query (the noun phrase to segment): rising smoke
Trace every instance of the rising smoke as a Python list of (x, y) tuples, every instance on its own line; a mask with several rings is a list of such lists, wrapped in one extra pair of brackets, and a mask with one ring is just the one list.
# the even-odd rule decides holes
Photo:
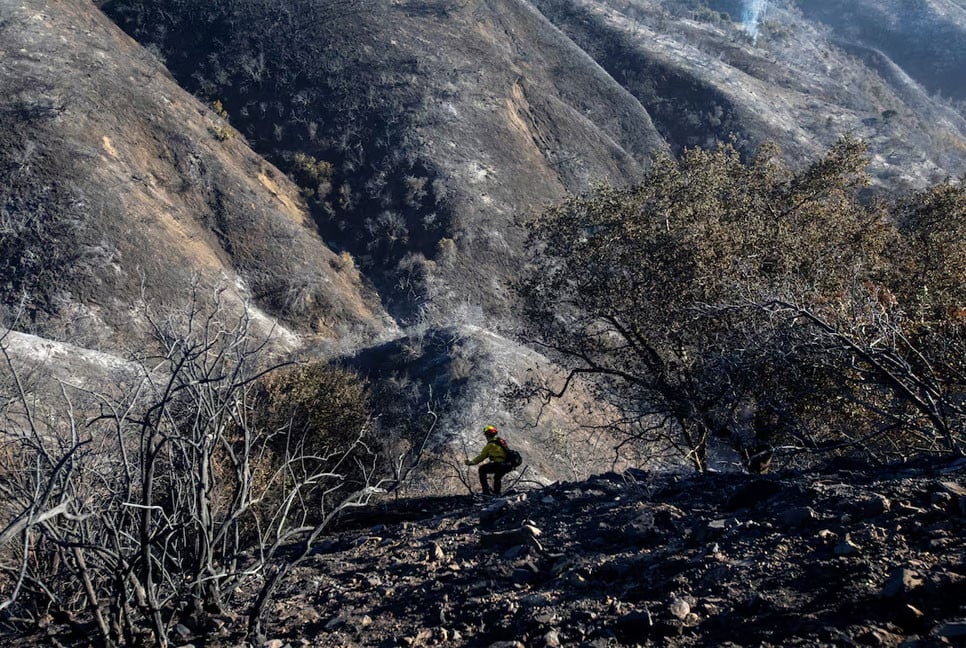
[(745, 0), (742, 15), (742, 22), (744, 30), (751, 35), (753, 42), (757, 40), (759, 33), (759, 26), (768, 4), (768, 0)]

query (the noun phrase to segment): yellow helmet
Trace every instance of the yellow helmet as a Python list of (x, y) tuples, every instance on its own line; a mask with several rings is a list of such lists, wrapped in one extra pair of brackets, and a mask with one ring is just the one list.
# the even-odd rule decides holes
[(483, 432), (486, 437), (490, 437), (497, 436), (498, 432), (496, 427), (492, 425), (488, 425), (484, 427)]

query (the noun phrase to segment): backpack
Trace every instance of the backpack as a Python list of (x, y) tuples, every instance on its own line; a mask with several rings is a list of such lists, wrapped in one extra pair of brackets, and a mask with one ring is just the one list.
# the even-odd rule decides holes
[(506, 455), (505, 463), (512, 468), (516, 468), (522, 465), (523, 460), (521, 454), (517, 451), (510, 448), (504, 439), (500, 438), (498, 440)]

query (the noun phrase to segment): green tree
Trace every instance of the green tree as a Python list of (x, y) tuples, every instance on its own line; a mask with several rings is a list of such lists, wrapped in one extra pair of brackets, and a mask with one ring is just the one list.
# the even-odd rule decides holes
[[(515, 286), (527, 324), (522, 337), (544, 349), (569, 372), (561, 384), (533, 384), (532, 391), (551, 398), (562, 394), (579, 376), (591, 385), (596, 397), (620, 412), (613, 423), (629, 437), (647, 442), (655, 454), (669, 451), (701, 470), (708, 466), (709, 443), (714, 436), (728, 441), (758, 465), (762, 445), (812, 449), (856, 442), (855, 429), (872, 425), (876, 433), (900, 423), (880, 413), (909, 407), (913, 394), (893, 380), (877, 353), (879, 336), (894, 330), (902, 312), (887, 284), (894, 266), (886, 253), (900, 238), (883, 203), (859, 200), (867, 183), (865, 146), (844, 138), (821, 159), (799, 171), (784, 165), (775, 146), (765, 146), (746, 164), (732, 146), (685, 152), (679, 160), (659, 156), (639, 184), (625, 189), (601, 185), (588, 195), (572, 197), (526, 222), (532, 253), (528, 272)], [(752, 425), (738, 414), (761, 410), (760, 422), (777, 415), (782, 425)], [(953, 445), (953, 435), (930, 421), (928, 426)], [(931, 417), (920, 408), (915, 418)]]

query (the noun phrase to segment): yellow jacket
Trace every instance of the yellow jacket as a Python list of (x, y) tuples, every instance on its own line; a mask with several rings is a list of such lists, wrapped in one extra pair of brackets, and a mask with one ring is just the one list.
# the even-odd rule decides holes
[(486, 444), (479, 455), (470, 461), (470, 465), (475, 465), (483, 461), (488, 458), (494, 462), (503, 462), (506, 458), (506, 453), (504, 449), (500, 444), (498, 439), (494, 439)]

